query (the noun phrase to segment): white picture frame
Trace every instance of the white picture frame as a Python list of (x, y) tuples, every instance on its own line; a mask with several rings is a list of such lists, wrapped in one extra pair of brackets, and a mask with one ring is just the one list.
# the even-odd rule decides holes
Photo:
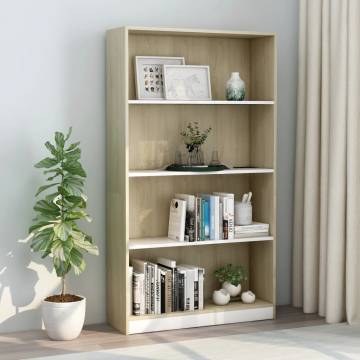
[(151, 56), (135, 56), (134, 60), (136, 94), (138, 100), (165, 100), (163, 77), (163, 65), (185, 65), (185, 57), (173, 57)]
[(185, 65), (181, 66), (164, 64), (163, 68), (164, 88), (166, 100), (181, 101), (205, 101), (212, 100), (210, 76), (210, 70), (208, 65)]

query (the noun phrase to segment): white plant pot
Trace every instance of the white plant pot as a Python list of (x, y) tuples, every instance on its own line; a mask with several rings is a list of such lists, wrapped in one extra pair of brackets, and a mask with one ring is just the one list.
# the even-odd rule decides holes
[(254, 303), (256, 299), (256, 298), (255, 294), (251, 291), (245, 291), (247, 292), (243, 292), (241, 296), (242, 302), (250, 304), (250, 303)]
[(230, 295), (232, 297), (234, 297), (240, 294), (241, 290), (241, 284), (239, 284), (236, 286), (228, 282), (224, 282), (222, 285), (222, 288), (226, 290)]
[(43, 300), (42, 305), (42, 317), (48, 336), (53, 340), (71, 340), (77, 338), (80, 334), (85, 320), (86, 298), (83, 297), (80, 301), (61, 303), (47, 301)]
[(215, 290), (212, 297), (213, 301), (216, 305), (225, 305), (229, 303), (230, 299), (230, 295), (225, 289), (221, 289), (219, 290)]

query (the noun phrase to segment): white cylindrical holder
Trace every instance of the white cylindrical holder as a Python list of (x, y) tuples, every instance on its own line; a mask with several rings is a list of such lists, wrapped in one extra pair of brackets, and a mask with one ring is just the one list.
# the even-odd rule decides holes
[(248, 225), (252, 224), (252, 206), (251, 202), (235, 202), (235, 225)]

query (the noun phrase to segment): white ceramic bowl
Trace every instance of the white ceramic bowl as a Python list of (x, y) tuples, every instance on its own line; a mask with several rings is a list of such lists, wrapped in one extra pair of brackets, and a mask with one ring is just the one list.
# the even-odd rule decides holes
[(229, 293), (231, 297), (234, 297), (240, 294), (241, 290), (241, 284), (239, 284), (236, 286), (228, 282), (224, 282), (222, 285), (222, 288), (225, 289)]
[(230, 299), (230, 295), (225, 289), (221, 289), (219, 290), (215, 290), (212, 297), (213, 301), (216, 305), (225, 305), (229, 303)]
[(244, 303), (254, 303), (256, 299), (256, 297), (254, 293), (250, 291), (247, 291), (242, 293), (241, 298)]

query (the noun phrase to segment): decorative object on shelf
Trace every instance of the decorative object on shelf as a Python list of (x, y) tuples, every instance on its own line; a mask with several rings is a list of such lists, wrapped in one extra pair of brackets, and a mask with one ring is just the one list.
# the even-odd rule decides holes
[(240, 101), (245, 99), (245, 85), (244, 81), (240, 78), (240, 76), (239, 72), (232, 72), (231, 75), (226, 84), (226, 99), (232, 101)]
[(84, 297), (66, 293), (65, 278), (72, 268), (77, 276), (85, 270), (85, 263), (82, 252), (98, 255), (98, 248), (94, 245), (91, 237), (78, 228), (77, 220), (83, 220), (92, 221), (86, 212), (87, 198), (83, 192), (86, 174), (80, 162), (81, 151), (79, 147), (79, 142), (67, 145), (72, 129), (70, 128), (66, 136), (60, 132), (55, 132), (55, 144), (46, 141), (45, 145), (51, 155), (38, 162), (34, 167), (45, 169), (44, 174), (51, 177), (46, 178), (49, 183), (40, 187), (37, 192), (36, 196), (52, 188), (51, 192), (36, 202), (34, 209), (37, 214), (32, 225), (29, 230), (29, 236), (23, 242), (31, 240), (31, 249), (36, 252), (40, 252), (43, 258), (50, 256), (57, 275), (61, 280), (61, 294), (47, 297), (42, 301), (42, 316), (48, 336), (54, 340), (70, 340), (78, 337), (82, 329), (85, 317), (86, 298)]
[(181, 66), (177, 65), (165, 65), (163, 66), (164, 86), (165, 98), (168, 100), (211, 100), (211, 90), (209, 66), (201, 65), (185, 65)]
[(170, 57), (148, 56), (135, 56), (135, 67), (136, 89), (137, 99), (142, 100), (165, 100), (164, 91), (163, 66), (164, 64), (175, 65), (184, 65), (185, 61), (184, 57)]
[(220, 162), (219, 159), (218, 151), (217, 150), (213, 150), (212, 153), (212, 157), (211, 161), (209, 165), (212, 166), (218, 166), (222, 164)]
[(173, 164), (168, 166), (164, 169), (167, 171), (191, 172), (211, 172), (227, 170), (230, 169), (224, 165), (215, 165), (217, 166), (206, 165), (196, 166), (182, 165)]
[(252, 224), (252, 206), (251, 201), (252, 193), (250, 192), (243, 195), (242, 200), (241, 202), (235, 202), (235, 225), (248, 225)]
[(189, 122), (185, 130), (180, 132), (180, 134), (183, 138), (184, 143), (188, 152), (188, 158), (187, 165), (190, 166), (204, 165), (204, 157), (202, 152), (201, 147), (206, 141), (208, 136), (211, 131), (211, 126), (203, 131), (200, 130), (198, 122), (193, 123)]
[(231, 264), (228, 264), (219, 268), (214, 272), (215, 276), (222, 284), (222, 288), (226, 290), (231, 296), (237, 296), (241, 291), (241, 282), (247, 280), (247, 273), (242, 266), (235, 266)]
[(246, 291), (241, 294), (241, 299), (243, 303), (248, 303), (246, 304), (254, 303), (256, 299), (256, 298), (255, 294), (251, 291)]
[(230, 301), (230, 295), (227, 290), (224, 289), (214, 290), (212, 297), (213, 303), (220, 306), (227, 305)]

